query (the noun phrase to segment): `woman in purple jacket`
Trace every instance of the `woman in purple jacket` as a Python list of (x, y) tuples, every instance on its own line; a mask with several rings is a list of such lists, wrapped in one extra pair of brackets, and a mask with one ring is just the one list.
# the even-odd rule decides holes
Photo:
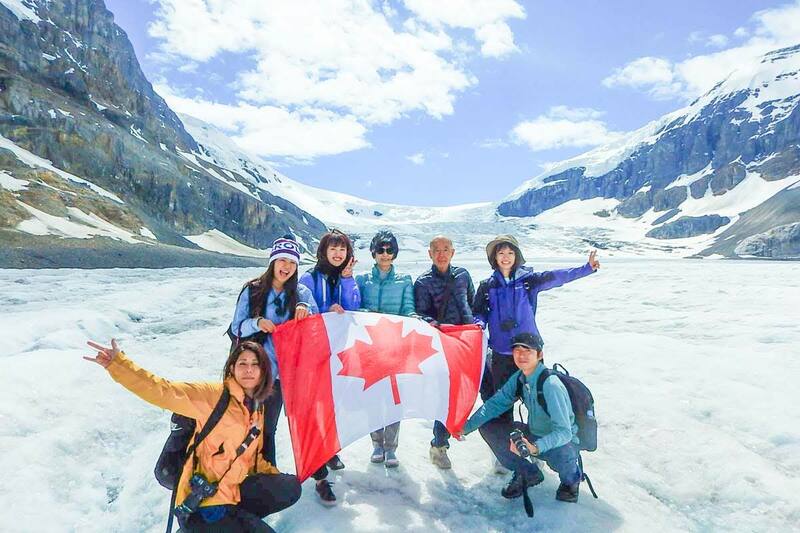
[[(537, 308), (537, 297), (539, 292), (560, 286), (593, 273), (601, 266), (594, 250), (590, 253), (587, 263), (579, 267), (540, 272), (535, 272), (530, 268), (522, 266), (525, 262), (517, 240), (512, 235), (501, 235), (492, 240), (486, 247), (487, 258), (494, 271), (490, 277), (479, 284), (473, 303), (474, 322), (489, 329), (489, 346), (491, 350), (491, 363), (488, 367), (489, 373), (481, 387), (481, 397), (485, 401), (501, 388), (517, 369), (512, 356), (511, 338), (520, 333), (540, 334), (535, 320)], [(499, 417), (512, 422), (514, 410), (508, 410)]]
[[(324, 234), (316, 251), (317, 264), (300, 278), (299, 283), (310, 289), (321, 313), (330, 312), (343, 313), (347, 310), (358, 310), (361, 302), (359, 289), (352, 275), (353, 266), (355, 263), (351, 241), (346, 234), (334, 229)], [(328, 468), (336, 471), (345, 467), (338, 455), (335, 455), (312, 476), (317, 481), (316, 491), (324, 505), (335, 505), (336, 497), (327, 478)]]

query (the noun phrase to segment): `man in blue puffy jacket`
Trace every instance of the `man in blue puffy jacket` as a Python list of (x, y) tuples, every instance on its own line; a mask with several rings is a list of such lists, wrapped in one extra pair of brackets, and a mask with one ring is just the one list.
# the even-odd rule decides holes
[[(520, 456), (519, 451), (509, 437), (511, 430), (518, 429), (524, 434), (523, 440), (530, 454), (546, 462), (549, 468), (558, 473), (560, 481), (556, 494), (557, 501), (577, 502), (582, 474), (579, 465), (579, 451), (578, 428), (566, 387), (556, 375), (550, 375), (543, 383), (542, 390), (549, 415), (537, 401), (536, 383), (545, 366), (543, 360), (543, 342), (537, 334), (522, 333), (513, 337), (511, 343), (514, 363), (519, 370), (479, 409), (467, 421), (463, 429), (464, 436), (477, 428), (501, 464), (514, 472), (511, 479), (500, 493), (508, 499), (520, 497), (526, 489), (542, 482), (545, 478), (538, 466)], [(500, 415), (510, 409), (518, 398), (519, 391), (528, 412), (527, 424), (503, 419)]]
[[(461, 267), (455, 267), (451, 263), (455, 250), (452, 240), (443, 235), (437, 235), (429, 243), (429, 255), (433, 263), (430, 269), (419, 276), (414, 284), (414, 292), (416, 313), (424, 320), (434, 325), (445, 324), (472, 324), (474, 320), (471, 308), (475, 290), (469, 271)], [(429, 456), (434, 465), (442, 469), (448, 469), (452, 466), (447, 453), (450, 435), (443, 423), (435, 420)]]

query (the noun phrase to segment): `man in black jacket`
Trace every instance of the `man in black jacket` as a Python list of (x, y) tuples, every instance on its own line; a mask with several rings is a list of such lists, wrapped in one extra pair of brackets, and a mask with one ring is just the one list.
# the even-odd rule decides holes
[[(435, 326), (442, 324), (473, 324), (473, 315), (471, 309), (475, 291), (471, 276), (465, 268), (451, 266), (451, 261), (455, 252), (452, 240), (443, 235), (438, 235), (430, 241), (429, 255), (433, 263), (431, 269), (418, 277), (414, 284), (415, 308), (419, 317)], [(440, 421), (435, 421), (433, 431), (434, 437), (431, 443), (430, 458), (437, 467), (444, 469), (451, 469), (451, 463), (447, 454), (450, 434)]]

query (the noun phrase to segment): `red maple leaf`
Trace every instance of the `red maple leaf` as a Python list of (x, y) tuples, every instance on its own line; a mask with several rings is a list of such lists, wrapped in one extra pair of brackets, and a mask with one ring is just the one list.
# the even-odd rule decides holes
[(395, 404), (400, 404), (400, 397), (396, 378), (397, 374), (423, 374), (418, 365), (438, 352), (432, 346), (432, 337), (420, 334), (415, 331), (410, 332), (407, 336), (402, 337), (403, 322), (394, 322), (383, 317), (373, 326), (364, 326), (373, 343), (369, 344), (357, 339), (355, 345), (337, 354), (344, 366), (337, 375), (364, 378), (364, 390), (383, 379), (389, 377)]

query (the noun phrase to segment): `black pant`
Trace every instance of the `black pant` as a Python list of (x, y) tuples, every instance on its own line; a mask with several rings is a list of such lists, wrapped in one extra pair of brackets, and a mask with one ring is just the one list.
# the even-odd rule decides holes
[[(487, 363), (487, 367), (484, 372), (484, 377), (480, 389), (481, 398), (485, 402), (495, 394), (508, 380), (518, 369), (513, 360), (513, 356), (501, 354), (492, 351), (490, 355), (490, 359)], [(508, 422), (513, 421), (513, 407), (496, 418)]]
[(276, 462), (276, 453), (275, 434), (279, 417), (283, 404), (280, 380), (275, 380), (273, 387), (273, 391), (271, 395), (267, 400), (265, 407), (264, 422), (264, 456), (272, 465), (277, 467)]
[(211, 523), (206, 523), (198, 513), (193, 514), (185, 524), (181, 524), (181, 532), (190, 533), (272, 533), (273, 529), (262, 521), (263, 517), (280, 511), (293, 505), (299, 498), (301, 494), (301, 485), (293, 474), (257, 474), (249, 476), (241, 483), (240, 488), (241, 499), (238, 505), (229, 505), (224, 519)]

